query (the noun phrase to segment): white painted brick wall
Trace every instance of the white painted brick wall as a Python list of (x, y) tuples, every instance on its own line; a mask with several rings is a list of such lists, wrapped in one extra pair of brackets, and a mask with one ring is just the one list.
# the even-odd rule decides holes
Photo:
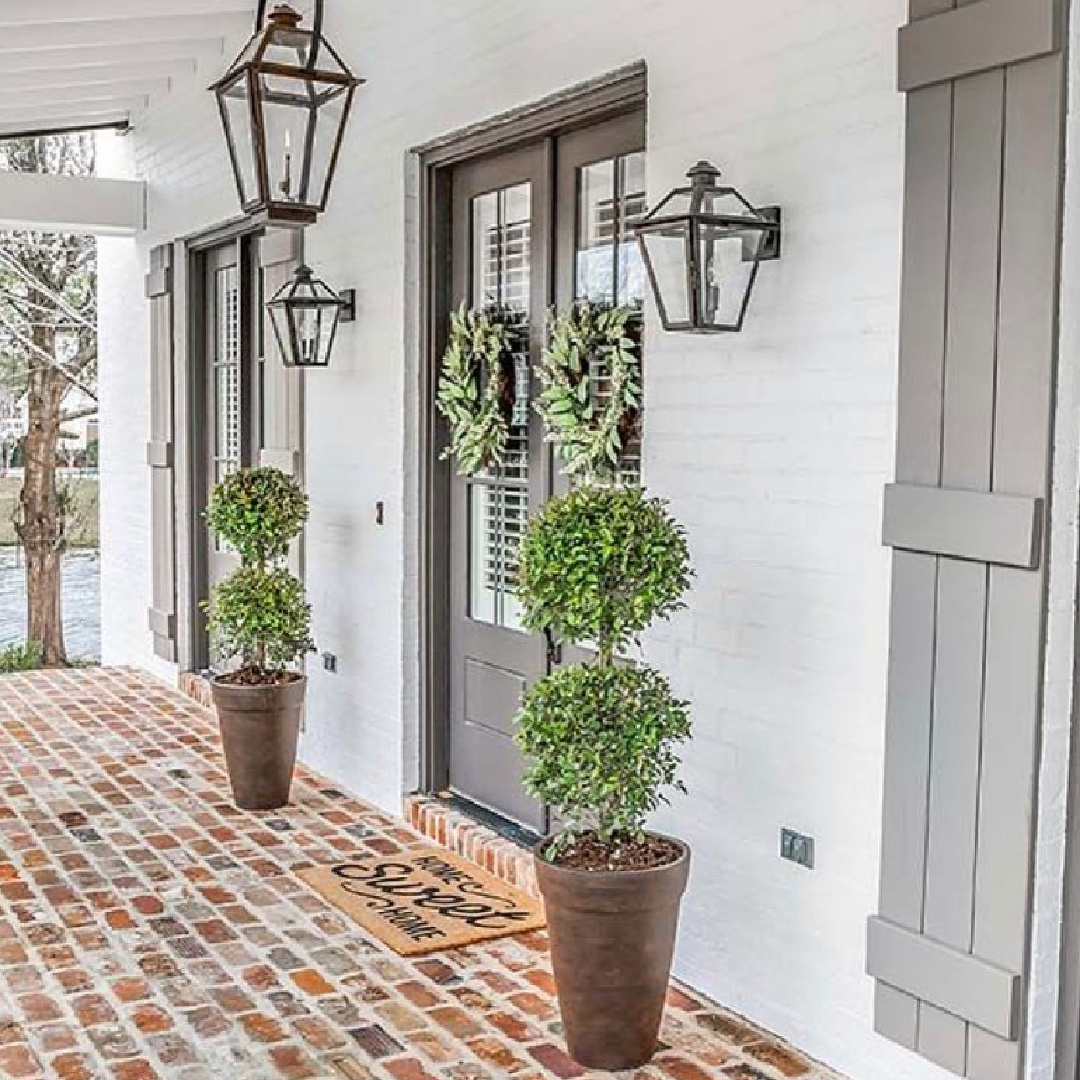
[[(327, 33), (370, 84), (360, 93), (329, 214), (308, 236), (308, 258), (331, 283), (358, 288), (359, 322), (345, 329), (331, 370), (308, 379), (308, 483), (313, 509), (306, 561), (320, 647), (339, 654), (341, 675), (313, 672), (304, 756), (348, 786), (393, 811), (417, 774), (416, 414), (416, 178), (407, 148), (644, 57), (649, 67), (649, 171), (654, 197), (675, 184), (692, 161), (710, 156), (756, 201), (784, 205), (785, 259), (764, 269), (746, 333), (704, 340), (648, 330), (646, 479), (687, 525), (699, 573), (689, 610), (647, 640), (649, 659), (666, 666), (695, 707), (697, 734), (684, 771), (690, 790), (658, 822), (694, 844), (695, 865), (678, 960), (680, 975), (858, 1080), (931, 1080), (944, 1074), (872, 1034), (872, 984), (863, 973), (865, 918), (876, 909), (890, 561), (879, 545), (881, 489), (893, 472), (903, 125), (903, 100), (895, 91), (895, 30), (904, 19), (904, 0), (588, 0), (418, 0), (395, 6), (332, 0)], [(147, 418), (147, 329), (139, 295), (149, 246), (234, 216), (236, 207), (211, 97), (179, 93), (153, 110), (119, 146), (130, 168), (150, 181), (150, 233), (136, 244), (113, 240), (103, 250), (105, 658), (149, 662), (145, 622), (149, 514), (142, 460)], [(776, 858), (780, 825), (792, 825), (817, 837), (819, 866), (811, 875)], [(386, 502), (386, 525), (375, 526), (374, 504)], [(1035, 1026), (1047, 1023), (1045, 990)]]

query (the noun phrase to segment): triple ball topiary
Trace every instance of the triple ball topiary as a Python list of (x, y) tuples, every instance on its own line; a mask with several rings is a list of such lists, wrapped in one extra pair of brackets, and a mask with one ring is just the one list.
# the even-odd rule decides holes
[(679, 787), (677, 746), (690, 737), (689, 706), (673, 696), (666, 676), (646, 666), (629, 663), (618, 657), (650, 623), (678, 611), (693, 574), (684, 530), (670, 515), (666, 503), (637, 489), (586, 486), (550, 503), (529, 526), (521, 548), (519, 590), (528, 629), (551, 631), (566, 641), (596, 650), (591, 664), (560, 668), (528, 691), (518, 718), (518, 742), (529, 763), (524, 783), (536, 798), (553, 808), (564, 829), (543, 854), (557, 860), (587, 835), (610, 854), (614, 866), (621, 844), (644, 841), (646, 818), (666, 800), (666, 789)]
[(286, 670), (315, 648), (310, 633), (311, 612), (301, 583), (284, 565), (291, 544), (299, 535), (308, 519), (308, 498), (294, 479), (274, 468), (243, 469), (230, 475), (212, 491), (205, 517), (211, 530), (240, 555), (241, 568), (214, 589), (207, 609), (209, 629), (224, 658), (239, 660), (240, 669), (227, 678), (246, 683), (278, 683)]

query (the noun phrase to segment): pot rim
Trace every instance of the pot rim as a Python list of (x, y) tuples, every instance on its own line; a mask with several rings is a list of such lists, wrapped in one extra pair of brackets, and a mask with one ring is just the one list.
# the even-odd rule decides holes
[(301, 673), (293, 672), (299, 677), (292, 681), (285, 683), (258, 685), (249, 685), (223, 682), (222, 680), (229, 672), (213, 673), (209, 681), (214, 688), (220, 687), (228, 691), (245, 692), (260, 692), (280, 690), (288, 690), (300, 686), (307, 685), (308, 677)]
[(671, 842), (678, 846), (681, 851), (680, 857), (674, 861), (660, 866), (631, 870), (590, 870), (579, 868), (559, 866), (543, 859), (540, 853), (543, 849), (557, 834), (549, 834), (533, 846), (532, 854), (537, 867), (546, 871), (584, 880), (595, 881), (603, 879), (622, 880), (635, 880), (678, 869), (686, 865), (691, 857), (691, 849), (688, 843), (664, 833), (647, 831), (646, 836)]

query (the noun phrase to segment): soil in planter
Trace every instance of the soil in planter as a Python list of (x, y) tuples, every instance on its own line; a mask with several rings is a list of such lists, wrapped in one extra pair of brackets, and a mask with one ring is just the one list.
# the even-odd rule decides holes
[(258, 687), (268, 687), (289, 685), (301, 680), (302, 676), (294, 672), (279, 670), (266, 670), (258, 668), (247, 667), (220, 676), (218, 680), (221, 684), (235, 686)]
[(682, 856), (684, 850), (673, 841), (662, 837), (647, 835), (642, 839), (625, 837), (612, 842), (601, 842), (595, 833), (584, 833), (577, 837), (572, 845), (564, 849), (554, 858), (549, 860), (552, 864), (563, 868), (599, 872), (648, 870), (672, 864)]

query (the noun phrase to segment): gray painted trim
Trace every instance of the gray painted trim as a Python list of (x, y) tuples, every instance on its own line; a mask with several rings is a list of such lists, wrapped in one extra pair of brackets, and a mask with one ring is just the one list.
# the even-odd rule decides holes
[(555, 135), (641, 107), (647, 98), (647, 68), (644, 61), (639, 61), (599, 77), (558, 92), (535, 102), (443, 136), (414, 148), (426, 168), (444, 166), (492, 153), (505, 151), (532, 140)]
[(867, 947), (867, 972), (888, 985), (900, 989), (1003, 1038), (1014, 1041), (1019, 1035), (1019, 1019), (1022, 1001), (1022, 976), (879, 918), (872, 918), (868, 924)]
[(1043, 503), (1041, 499), (899, 484), (885, 487), (883, 538), (886, 547), (1032, 570), (1038, 569), (1042, 551)]
[(981, 0), (932, 17), (919, 20), (901, 29), (899, 36), (898, 83), (900, 91), (909, 91), (971, 74), (1053, 53), (1061, 48), (1062, 24), (1059, 0)]
[(152, 468), (166, 469), (172, 467), (174, 456), (174, 449), (172, 441), (150, 440), (147, 449), (147, 464)]
[(148, 623), (151, 632), (162, 638), (171, 640), (174, 636), (176, 625), (176, 617), (171, 613), (151, 608), (149, 612)]

